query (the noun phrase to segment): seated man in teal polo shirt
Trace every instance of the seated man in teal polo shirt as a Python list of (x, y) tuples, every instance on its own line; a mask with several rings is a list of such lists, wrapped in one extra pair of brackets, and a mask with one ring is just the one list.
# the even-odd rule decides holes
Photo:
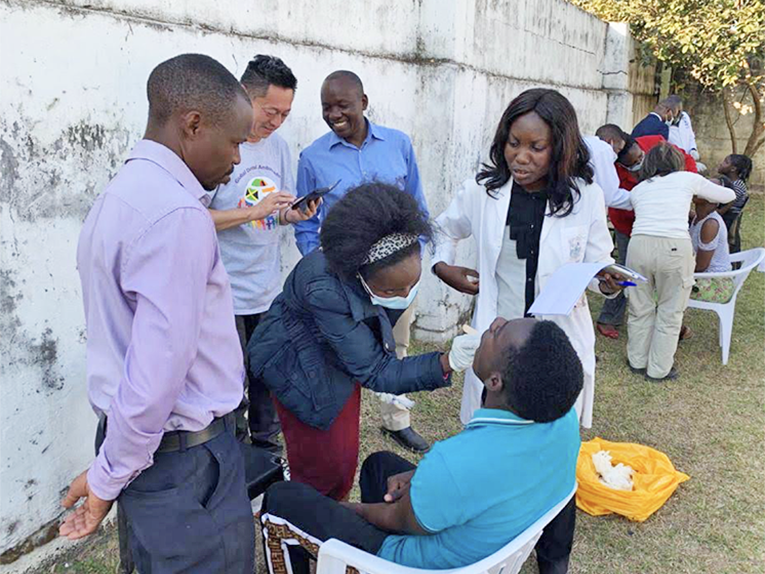
[[(555, 323), (527, 318), (508, 321), (498, 317), (483, 337), (472, 366), (485, 385), (483, 406), (462, 432), (433, 446), (417, 467), (387, 451), (373, 454), (363, 464), (360, 481), (362, 503), (338, 503), (301, 484), (286, 481), (268, 489), (263, 506), (262, 519), (271, 561), (277, 547), (285, 548), (294, 574), (308, 572), (308, 563), (322, 542), (333, 537), (397, 564), (424, 569), (447, 569), (473, 564), (499, 550), (569, 494), (575, 483), (575, 470), (580, 444), (578, 421), (573, 406), (584, 382), (581, 362), (564, 332)], [(544, 533), (536, 549), (541, 574), (566, 572), (573, 536), (575, 509), (572, 500)], [(284, 539), (294, 535), (292, 545)]]

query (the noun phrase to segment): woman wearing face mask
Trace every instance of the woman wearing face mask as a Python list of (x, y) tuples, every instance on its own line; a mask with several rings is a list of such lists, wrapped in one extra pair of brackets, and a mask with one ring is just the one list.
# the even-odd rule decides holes
[[(575, 111), (567, 99), (553, 89), (532, 89), (523, 93), (510, 103), (500, 120), (490, 152), (490, 161), (473, 181), (466, 182), (446, 211), (435, 221), (443, 236), (438, 239), (433, 271), (446, 283), (460, 292), (477, 296), (472, 324), (479, 332), (484, 331), (497, 315), (509, 320), (524, 317), (549, 278), (559, 267), (570, 262), (611, 262), (612, 241), (607, 227), (603, 192), (593, 181), (593, 172), (588, 165), (589, 154), (580, 134)], [(582, 296), (570, 315), (543, 317), (559, 324), (568, 335), (582, 362), (585, 374), (584, 390), (576, 404), (583, 427), (591, 427), (595, 368), (594, 331), (586, 296)], [(471, 370), (466, 373), (461, 412), (462, 421), (467, 423), (480, 404), (481, 382)], [(454, 266), (457, 242), (475, 235), (477, 247), (477, 270)], [(603, 275), (602, 281), (594, 280), (590, 288), (599, 293), (611, 295), (622, 289), (611, 276)]]
[(451, 372), (469, 367), (480, 337), (464, 335), (455, 339), (449, 355), (435, 352), (398, 360), (391, 327), (415, 298), (421, 279), (421, 241), (431, 239), (432, 229), (413, 197), (389, 185), (373, 183), (358, 186), (335, 204), (324, 220), (320, 234), (321, 248), (302, 259), (286, 280), (283, 292), (276, 300), (249, 341), (248, 350), (253, 376), (261, 377), (274, 396), (285, 439), (292, 479), (311, 485), (324, 494), (340, 501), (346, 497), (352, 485), (358, 460), (361, 386), (380, 392), (395, 394), (441, 388), (451, 385)]

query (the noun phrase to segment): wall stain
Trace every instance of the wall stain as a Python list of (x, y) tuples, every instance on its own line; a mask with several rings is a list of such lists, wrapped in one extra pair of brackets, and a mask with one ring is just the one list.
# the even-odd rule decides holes
[(41, 374), (41, 390), (49, 393), (61, 390), (65, 383), (58, 360), (58, 341), (50, 327), (46, 327), (38, 338), (30, 337), (22, 327), (22, 323), (17, 312), (18, 303), (23, 299), (23, 294), (19, 290), (12, 271), (4, 268), (0, 273), (0, 331), (3, 335), (0, 339), (0, 372), (13, 365), (25, 365), (37, 367)]
[(42, 382), (44, 387), (51, 390), (61, 390), (64, 386), (64, 378), (61, 374), (57, 364), (58, 352), (58, 340), (53, 337), (52, 329), (48, 327), (42, 333), (40, 343), (29, 345), (29, 353), (31, 357), (31, 363), (40, 367), (42, 371)]
[[(42, 527), (18, 545), (3, 552), (0, 556), (0, 565), (10, 564), (15, 561), (21, 556), (30, 552), (36, 548), (45, 544), (57, 537), (59, 524), (59, 517), (49, 522)], [(8, 535), (13, 531), (9, 531), (11, 527), (15, 530), (21, 522), (17, 520), (7, 527)]]
[[(10, 192), (19, 176), (19, 163), (12, 147), (6, 140), (0, 137), (0, 173), (3, 175), (0, 178), (0, 200), (10, 195)], [(15, 138), (18, 133), (18, 123), (14, 121), (12, 133)]]
[(72, 146), (78, 146), (86, 151), (91, 152), (104, 146), (106, 131), (104, 127), (99, 125), (90, 125), (84, 122), (79, 123), (66, 129), (65, 137)]
[(15, 520), (9, 524), (6, 529), (6, 531), (9, 536), (13, 534), (16, 530), (20, 524), (20, 520)]
[(105, 187), (111, 177), (123, 162), (133, 142), (141, 136), (121, 126), (119, 122), (108, 125), (83, 121), (63, 127), (51, 143), (42, 144), (34, 134), (34, 122), (25, 118), (22, 107), (20, 121), (8, 122), (0, 119), (0, 133), (8, 137), (0, 137), (0, 171), (4, 175), (0, 180), (0, 203), (8, 203), (13, 215), (23, 221), (34, 222), (40, 219), (74, 218), (83, 221), (98, 192)]

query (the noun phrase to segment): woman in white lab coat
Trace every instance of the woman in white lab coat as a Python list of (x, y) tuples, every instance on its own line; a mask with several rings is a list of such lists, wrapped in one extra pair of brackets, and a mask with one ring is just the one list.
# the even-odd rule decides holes
[[(436, 220), (439, 231), (433, 270), (443, 281), (460, 292), (477, 295), (472, 326), (480, 332), (485, 331), (497, 316), (512, 319), (524, 316), (550, 276), (561, 266), (570, 262), (611, 262), (612, 241), (607, 228), (603, 192), (593, 181), (588, 152), (580, 134), (575, 111), (567, 99), (553, 89), (531, 89), (513, 100), (502, 116), (490, 152), (490, 161), (473, 181), (467, 181), (447, 209)], [(595, 364), (593, 323), (584, 293), (569, 316), (546, 316), (564, 329), (581, 359), (585, 375), (584, 387), (577, 403), (581, 424), (588, 429), (592, 421)], [(466, 424), (481, 404), (481, 382), (470, 369), (466, 374), (460, 419)], [(477, 270), (454, 266), (457, 242), (472, 235), (476, 240), (478, 265)], [(606, 274), (590, 283), (590, 289), (612, 297), (621, 288), (614, 277)]]

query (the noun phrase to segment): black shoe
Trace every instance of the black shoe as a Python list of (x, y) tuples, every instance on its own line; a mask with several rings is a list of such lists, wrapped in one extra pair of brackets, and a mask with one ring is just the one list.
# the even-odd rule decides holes
[(668, 374), (663, 377), (659, 378), (655, 378), (650, 376), (646, 373), (645, 378), (647, 381), (654, 382), (662, 382), (668, 380), (675, 380), (679, 377), (679, 373), (677, 369), (673, 366), (670, 370)]
[(642, 375), (646, 375), (646, 368), (636, 368), (631, 365), (629, 361), (629, 359), (627, 359), (626, 364), (630, 371), (634, 374)]
[(392, 431), (388, 429), (382, 428), (383, 432), (392, 438), (401, 446), (407, 449), (418, 453), (427, 451), (430, 446), (426, 440), (410, 427), (397, 431)]

